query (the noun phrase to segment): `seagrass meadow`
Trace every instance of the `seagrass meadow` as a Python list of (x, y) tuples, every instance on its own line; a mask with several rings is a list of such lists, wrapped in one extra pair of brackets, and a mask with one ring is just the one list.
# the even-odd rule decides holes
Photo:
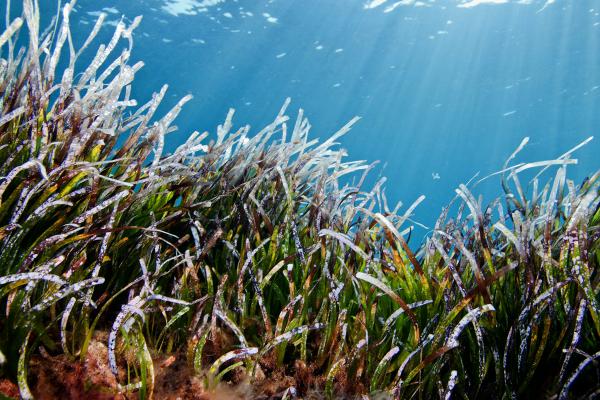
[[(98, 45), (94, 40), (104, 20), (102, 14), (81, 48), (74, 48), (69, 27), (73, 3), (65, 4), (52, 27), (42, 32), (37, 1), (23, 0), (23, 16), (8, 21), (0, 39), (0, 389), (6, 398), (166, 399), (239, 398), (561, 399), (590, 398), (600, 396), (600, 273), (600, 170), (592, 171), (584, 182), (572, 182), (566, 173), (580, 144), (557, 159), (528, 163), (514, 162), (526, 138), (494, 177), (501, 179), (497, 200), (487, 205), (476, 198), (476, 182), (458, 187), (454, 198), (422, 241), (413, 234), (411, 215), (423, 198), (408, 208), (389, 209), (381, 180), (371, 188), (362, 187), (373, 165), (348, 161), (335, 141), (350, 130), (356, 118), (322, 143), (309, 138), (310, 125), (301, 109), (294, 118), (288, 116), (289, 101), (284, 104), (272, 123), (252, 135), (248, 126), (233, 129), (233, 110), (213, 134), (195, 132), (171, 154), (164, 153), (165, 139), (188, 96), (162, 116), (156, 111), (167, 90), (166, 85), (142, 106), (131, 98), (131, 86), (142, 62), (131, 65), (132, 32), (140, 22), (118, 23), (110, 42)], [(84, 50), (96, 55), (87, 66), (77, 62)]]

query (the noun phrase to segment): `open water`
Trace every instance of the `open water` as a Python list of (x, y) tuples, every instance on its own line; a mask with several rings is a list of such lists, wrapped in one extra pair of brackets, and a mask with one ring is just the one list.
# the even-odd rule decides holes
[[(526, 136), (531, 140), (516, 162), (528, 162), (555, 158), (587, 138), (600, 134), (600, 1), (594, 0), (129, 0), (79, 0), (72, 18), (74, 42), (81, 45), (101, 11), (107, 14), (107, 22), (98, 40), (108, 40), (118, 20), (144, 15), (143, 23), (135, 32), (134, 58), (146, 62), (136, 79), (132, 96), (142, 104), (166, 82), (170, 87), (164, 110), (188, 93), (195, 95), (177, 121), (179, 130), (168, 137), (167, 149), (176, 147), (194, 130), (214, 131), (231, 106), (237, 110), (235, 122), (260, 128), (272, 120), (287, 96), (293, 100), (290, 112), (302, 107), (312, 122), (314, 136), (323, 140), (357, 114), (363, 119), (341, 142), (352, 160), (381, 161), (370, 183), (381, 174), (388, 177), (386, 193), (390, 204), (402, 201), (407, 206), (423, 193), (427, 199), (417, 208), (415, 219), (431, 227), (442, 206), (454, 196), (454, 188), (480, 171), (480, 177), (501, 169), (505, 160)], [(576, 184), (600, 166), (600, 136), (575, 154), (581, 163), (568, 169)], [(474, 190), (486, 203), (501, 191), (498, 180), (491, 179)], [(42, 16), (49, 21), (56, 9), (56, 1), (43, 1)]]

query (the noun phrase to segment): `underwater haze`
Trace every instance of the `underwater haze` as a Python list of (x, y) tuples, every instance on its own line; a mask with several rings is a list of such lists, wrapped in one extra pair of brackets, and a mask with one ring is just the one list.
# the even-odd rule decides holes
[[(531, 139), (518, 161), (552, 160), (600, 130), (600, 1), (584, 0), (370, 0), (78, 0), (73, 29), (75, 48), (80, 46), (102, 11), (108, 15), (99, 40), (107, 41), (120, 17), (130, 22), (137, 14), (145, 17), (135, 33), (134, 59), (145, 61), (133, 87), (133, 96), (141, 105), (166, 82), (170, 86), (165, 111), (186, 94), (194, 95), (176, 122), (179, 129), (168, 137), (167, 150), (176, 148), (195, 130), (213, 132), (231, 107), (236, 109), (235, 123), (259, 128), (272, 121), (287, 96), (292, 98), (292, 108), (303, 108), (313, 125), (312, 136), (323, 140), (356, 115), (363, 118), (340, 142), (353, 160), (381, 161), (372, 173), (371, 185), (379, 175), (387, 176), (386, 192), (391, 209), (399, 200), (408, 206), (423, 193), (427, 198), (416, 210), (415, 219), (431, 228), (443, 205), (452, 198), (455, 188), (480, 172), (480, 177), (496, 172), (525, 136)], [(568, 167), (577, 184), (599, 165), (597, 156), (600, 145), (597, 138), (574, 154), (580, 165)], [(42, 5), (42, 16), (48, 23), (56, 12), (56, 2), (49, 1)], [(497, 193), (498, 180), (490, 180), (479, 186), (475, 193)], [(484, 204), (493, 199), (485, 196)]]

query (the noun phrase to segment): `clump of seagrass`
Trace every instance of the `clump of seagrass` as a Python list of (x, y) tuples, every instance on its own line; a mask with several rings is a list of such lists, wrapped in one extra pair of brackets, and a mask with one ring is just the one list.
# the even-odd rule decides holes
[[(188, 363), (210, 389), (237, 371), (254, 383), (263, 375), (287, 373), (298, 361), (321, 378), (323, 395), (382, 393), (397, 397), (449, 398), (526, 397), (539, 394), (540, 386), (562, 399), (599, 393), (597, 360), (600, 355), (599, 284), (599, 171), (578, 187), (565, 176), (572, 152), (552, 161), (509, 166), (515, 151), (503, 169), (504, 197), (484, 208), (464, 185), (457, 189), (458, 215), (448, 220), (449, 207), (421, 248), (414, 253), (404, 239), (411, 227), (401, 230), (422, 198), (401, 214), (388, 208), (381, 181), (370, 191), (361, 190), (364, 174), (356, 186), (341, 186), (339, 177), (372, 168), (360, 162), (342, 162), (343, 151), (334, 149), (336, 139), (348, 131), (355, 119), (322, 144), (308, 138), (309, 124), (301, 112), (291, 125), (284, 106), (270, 125), (251, 137), (247, 126), (232, 133), (232, 110), (210, 143), (207, 133), (195, 133), (171, 154), (163, 154), (164, 140), (187, 96), (161, 119), (154, 116), (167, 87), (138, 109), (129, 87), (142, 63), (128, 66), (136, 18), (130, 26), (119, 23), (109, 44), (99, 46), (90, 65), (78, 66), (78, 56), (91, 45), (105, 17), (101, 16), (82, 48), (74, 50), (68, 25), (73, 2), (65, 6), (57, 29), (39, 35), (39, 12), (35, 0), (23, 0), (24, 17), (13, 19), (0, 39), (0, 347), (6, 376), (17, 379), (22, 398), (33, 398), (27, 379), (28, 358), (39, 348), (83, 360), (94, 334), (108, 331), (108, 362), (124, 390), (151, 399), (154, 388), (153, 354), (185, 351)], [(537, 176), (532, 181), (532, 194), (528, 198), (518, 179), (526, 170), (557, 167), (556, 177), (540, 191)], [(26, 28), (28, 48), (16, 51), (17, 35)], [(58, 60), (68, 51), (68, 67), (57, 74)], [(301, 392), (300, 381), (286, 393)]]

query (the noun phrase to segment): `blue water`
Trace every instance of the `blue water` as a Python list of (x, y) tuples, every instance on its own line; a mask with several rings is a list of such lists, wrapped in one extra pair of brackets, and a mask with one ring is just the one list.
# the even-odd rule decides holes
[[(145, 18), (135, 34), (134, 58), (146, 62), (134, 85), (133, 96), (143, 103), (164, 83), (171, 85), (164, 110), (187, 93), (195, 95), (176, 122), (180, 130), (170, 135), (168, 148), (174, 148), (194, 130), (215, 130), (231, 106), (237, 109), (235, 121), (259, 128), (272, 120), (286, 97), (292, 97), (291, 111), (303, 108), (313, 124), (313, 135), (324, 139), (357, 114), (363, 119), (340, 143), (349, 152), (349, 159), (381, 160), (380, 168), (373, 173), (374, 179), (381, 173), (389, 178), (386, 192), (391, 204), (401, 200), (407, 206), (421, 194), (428, 196), (416, 211), (416, 219), (430, 226), (441, 209), (454, 195), (454, 188), (480, 171), (482, 176), (500, 169), (508, 156), (526, 135), (532, 139), (517, 161), (535, 161), (554, 158), (590, 136), (600, 134), (600, 0), (478, 0), (380, 1), (344, 0), (78, 0), (73, 31), (76, 44), (83, 41), (101, 10), (109, 14), (109, 25), (104, 27), (99, 40), (109, 40), (115, 22), (124, 14), (126, 21), (141, 13)], [(600, 136), (576, 153), (581, 165), (568, 168), (576, 183), (599, 167)], [(499, 189), (498, 180), (491, 180), (477, 189), (487, 202)], [(45, 19), (57, 8), (54, 0), (42, 5)]]

